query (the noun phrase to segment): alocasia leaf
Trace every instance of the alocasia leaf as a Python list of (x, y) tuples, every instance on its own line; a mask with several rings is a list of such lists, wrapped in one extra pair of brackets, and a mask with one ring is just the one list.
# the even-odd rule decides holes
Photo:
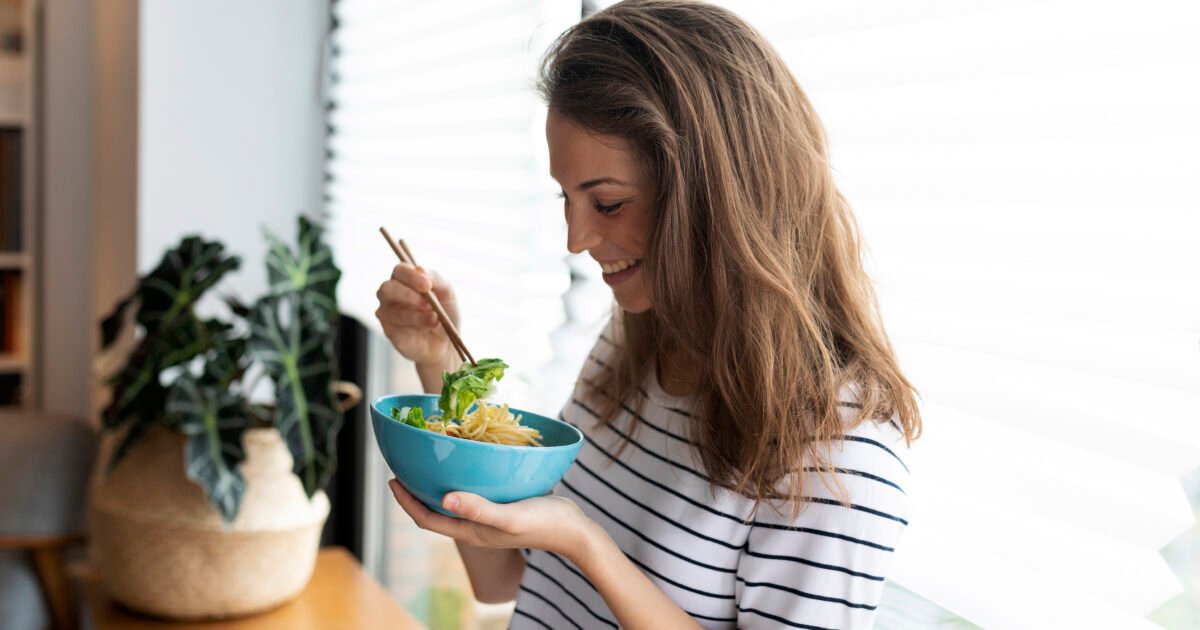
[(171, 326), (145, 337), (130, 357), (124, 368), (111, 379), (110, 383), (113, 387), (112, 400), (102, 413), (105, 427), (112, 428), (132, 419), (142, 421), (162, 418), (166, 391), (159, 382), (159, 375), (161, 371), (187, 362), (213, 348), (215, 341), (227, 334), (232, 327), (216, 320), (200, 320), (189, 312), (173, 319)]
[(135, 299), (136, 291), (120, 301), (109, 315), (102, 319), (101, 326), (101, 348), (106, 349), (117, 339), (125, 323), (125, 313), (127, 309), (133, 305)]
[(244, 373), (248, 365), (247, 348), (248, 338), (233, 336), (228, 329), (224, 334), (214, 336), (212, 347), (205, 363), (202, 380), (206, 383), (210, 383), (226, 389)]
[(268, 230), (263, 230), (270, 245), (266, 261), (271, 294), (277, 296), (293, 293), (301, 294), (323, 312), (326, 319), (331, 319), (337, 313), (336, 288), (341, 272), (335, 265), (331, 248), (322, 239), (323, 229), (302, 215), (299, 222), (299, 248), (294, 251)]
[(175, 248), (168, 251), (155, 269), (140, 280), (136, 294), (140, 302), (138, 322), (145, 326), (149, 335), (157, 329), (169, 327), (177, 317), (190, 310), (191, 306), (226, 274), (240, 266), (240, 258), (226, 255), (222, 244), (215, 241), (206, 241), (199, 237), (193, 236), (186, 238)]
[(333, 386), (335, 371), (330, 325), (320, 310), (306, 307), (310, 304), (295, 293), (262, 298), (256, 303), (251, 321), (250, 351), (266, 368), (276, 386), (276, 425), (284, 437), (294, 459), (294, 470), (310, 497), (325, 485), (334, 470), (336, 449), (335, 436), (343, 417), (337, 410)]
[(174, 418), (178, 429), (187, 436), (184, 455), (187, 476), (203, 488), (210, 502), (221, 514), (226, 523), (231, 522), (237, 514), (247, 486), (238, 466), (246, 458), (242, 445), (242, 435), (249, 423), (241, 398), (225, 387), (215, 383), (205, 383), (186, 374), (173, 381), (165, 409)]
[(183, 239), (178, 246), (168, 251), (154, 270), (140, 280), (135, 290), (120, 303), (101, 323), (102, 344), (111, 344), (119, 332), (126, 310), (137, 304), (136, 321), (142, 326), (141, 339), (124, 366), (109, 382), (113, 389), (111, 403), (102, 411), (104, 427), (111, 429), (130, 424), (121, 443), (114, 451), (109, 463), (110, 470), (144, 434), (148, 424), (158, 421), (169, 423), (165, 410), (167, 391), (159, 382), (161, 372), (170, 367), (183, 364), (212, 347), (214, 335), (227, 333), (227, 326), (212, 320), (205, 322), (195, 318), (192, 309), (194, 303), (226, 274), (240, 266), (239, 258), (226, 255), (223, 245), (192, 236)]

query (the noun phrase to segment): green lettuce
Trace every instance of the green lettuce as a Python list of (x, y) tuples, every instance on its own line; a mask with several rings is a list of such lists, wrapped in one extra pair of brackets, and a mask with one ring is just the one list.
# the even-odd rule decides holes
[(391, 417), (405, 424), (421, 429), (425, 429), (426, 425), (422, 408), (418, 407), (404, 407), (400, 408), (394, 407), (391, 410)]
[(456, 373), (443, 372), (443, 387), (438, 405), (444, 420), (461, 419), (474, 402), (489, 395), (495, 383), (501, 379), (508, 364), (497, 358), (479, 359), (476, 365), (464, 364)]

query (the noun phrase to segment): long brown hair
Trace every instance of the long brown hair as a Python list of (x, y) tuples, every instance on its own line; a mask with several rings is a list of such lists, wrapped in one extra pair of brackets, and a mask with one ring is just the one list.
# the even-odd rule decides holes
[(834, 185), (822, 126), (809, 101), (777, 53), (760, 34), (730, 11), (705, 3), (675, 0), (624, 0), (578, 23), (560, 36), (543, 61), (538, 85), (549, 107), (595, 133), (626, 138), (636, 147), (656, 188), (656, 203), (641, 268), (654, 306), (644, 314), (618, 313), (619, 352), (596, 386), (605, 392), (602, 417), (611, 423), (623, 401), (632, 400), (659, 353), (666, 352), (702, 366), (693, 436), (707, 474), (717, 483), (757, 500), (790, 499), (798, 512), (804, 492), (805, 470), (828, 471), (830, 444), (848, 428), (838, 409), (838, 390), (850, 383), (859, 389), (856, 421), (894, 418), (909, 442), (919, 436), (921, 423), (914, 389), (900, 370), (878, 312), (872, 285), (862, 266), (860, 240), (850, 207)]

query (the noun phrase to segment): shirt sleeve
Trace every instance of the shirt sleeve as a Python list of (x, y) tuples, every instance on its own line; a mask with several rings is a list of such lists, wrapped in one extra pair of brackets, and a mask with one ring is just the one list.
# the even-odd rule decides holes
[(740, 557), (736, 577), (738, 628), (870, 628), (897, 545), (908, 522), (907, 467), (902, 458), (908, 453), (903, 439), (894, 424), (868, 421), (830, 446), (831, 463), (837, 469), (833, 476), (845, 489), (851, 505), (841, 504), (835, 491), (815, 473), (805, 473), (805, 507), (794, 520), (788, 507), (759, 509)]

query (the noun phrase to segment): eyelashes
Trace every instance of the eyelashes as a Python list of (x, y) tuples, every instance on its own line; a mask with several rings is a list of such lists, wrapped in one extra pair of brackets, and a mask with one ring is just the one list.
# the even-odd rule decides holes
[(597, 203), (593, 203), (593, 206), (596, 211), (602, 214), (608, 215), (616, 212), (623, 206), (625, 202), (620, 202), (610, 205), (604, 205)]
[[(606, 205), (595, 202), (592, 203), (593, 209), (600, 214), (609, 215), (616, 213), (619, 210), (625, 205), (626, 201), (622, 201), (614, 204)], [(561, 191), (557, 196), (565, 201), (567, 201), (566, 193)]]

